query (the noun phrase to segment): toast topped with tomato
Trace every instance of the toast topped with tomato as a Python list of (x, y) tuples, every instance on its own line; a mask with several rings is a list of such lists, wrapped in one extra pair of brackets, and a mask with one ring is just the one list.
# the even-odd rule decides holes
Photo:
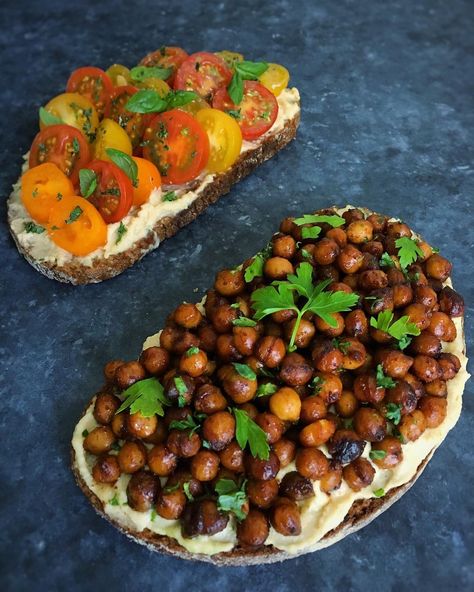
[(289, 73), (282, 65), (244, 60), (242, 54), (226, 51), (216, 53), (200, 52), (189, 55), (179, 47), (163, 47), (146, 56), (132, 69), (116, 63), (106, 71), (93, 67), (80, 68), (72, 73), (66, 85), (66, 92), (55, 97), (39, 110), (40, 128), (25, 159), (22, 176), (15, 185), (8, 203), (8, 216), (11, 233), (20, 251), (33, 266), (48, 277), (75, 284), (99, 282), (119, 274), (195, 218), (208, 206), (230, 190), (231, 186), (277, 152), (295, 137), (300, 115), (299, 94), (296, 88), (288, 88)]

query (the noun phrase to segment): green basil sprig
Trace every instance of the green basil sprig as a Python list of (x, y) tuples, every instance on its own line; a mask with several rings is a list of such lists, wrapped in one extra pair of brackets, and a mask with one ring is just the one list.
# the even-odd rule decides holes
[(236, 105), (240, 104), (243, 98), (243, 80), (257, 80), (268, 68), (268, 63), (264, 62), (253, 62), (244, 60), (244, 61), (234, 63), (234, 73), (227, 90), (231, 99)]
[(195, 92), (191, 91), (171, 91), (163, 98), (157, 91), (150, 89), (142, 89), (133, 95), (126, 104), (126, 110), (136, 113), (158, 113), (188, 104), (190, 102), (199, 98)]

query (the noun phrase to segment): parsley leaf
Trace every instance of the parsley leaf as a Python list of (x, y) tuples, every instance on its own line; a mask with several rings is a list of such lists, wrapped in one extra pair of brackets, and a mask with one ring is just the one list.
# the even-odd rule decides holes
[(386, 451), (382, 450), (376, 450), (372, 449), (369, 453), (369, 455), (370, 459), (375, 460), (381, 460), (385, 458), (387, 454)]
[(83, 211), (81, 207), (79, 206), (75, 206), (70, 213), (70, 214), (68, 218), (65, 222), (66, 224), (70, 224), (78, 220), (78, 218), (82, 215)]
[(219, 510), (233, 513), (239, 521), (245, 519), (247, 515), (243, 508), (247, 501), (247, 496), (245, 491), (246, 481), (243, 481), (240, 486), (231, 479), (221, 479), (216, 483), (215, 490), (218, 495), (218, 498), (217, 502)]
[(44, 107), (40, 107), (39, 112), (39, 117), (41, 122), (46, 126), (63, 124), (64, 123), (62, 119), (50, 112), (46, 109)]
[(116, 412), (116, 415), (129, 407), (132, 414), (139, 412), (145, 417), (149, 417), (155, 415), (164, 416), (164, 405), (170, 405), (169, 401), (165, 396), (163, 386), (156, 378), (153, 377), (136, 382), (122, 393), (126, 397)]
[(259, 397), (271, 395), (275, 393), (278, 389), (278, 388), (275, 384), (268, 382), (270, 383), (265, 383), (260, 385), (257, 390), (256, 393), (256, 397)]
[(186, 352), (186, 356), (189, 357), (198, 354), (200, 351), (199, 347), (193, 346), (194, 347), (190, 347)]
[(256, 321), (246, 317), (240, 317), (238, 318), (233, 320), (232, 323), (234, 326), (243, 327), (253, 327), (257, 324)]
[(120, 168), (127, 176), (131, 181), (133, 186), (136, 187), (138, 186), (138, 168), (137, 163), (133, 160), (131, 156), (121, 151), (114, 148), (106, 148), (106, 152), (114, 164)]
[(243, 450), (249, 444), (251, 455), (264, 460), (268, 460), (270, 448), (268, 443), (266, 434), (250, 417), (245, 411), (234, 407), (233, 411), (236, 421), (236, 438), (239, 445)]
[(157, 516), (157, 513), (155, 508), (153, 508), (151, 512), (150, 519), (151, 523), (152, 521), (153, 523)]
[(396, 382), (390, 377), (385, 375), (383, 371), (383, 367), (382, 364), (378, 364), (376, 370), (376, 381), (378, 387), (387, 388), (392, 388), (396, 386)]
[(178, 197), (175, 191), (167, 191), (162, 197), (162, 201), (174, 201), (178, 199)]
[(385, 310), (378, 314), (377, 318), (371, 317), (370, 322), (370, 326), (386, 333), (398, 340), (400, 349), (404, 349), (412, 340), (407, 336), (412, 335), (416, 336), (420, 334), (420, 330), (414, 323), (410, 322), (409, 317), (406, 315), (393, 322), (394, 316), (393, 311)]
[(182, 377), (178, 376), (174, 378), (174, 383), (178, 392), (178, 405), (179, 407), (183, 407), (186, 405), (186, 401), (185, 396), (187, 394), (188, 390), (187, 386)]
[(24, 223), (24, 228), (25, 232), (29, 233), (42, 234), (45, 230), (45, 228), (39, 225), (38, 225), (31, 221)]
[(192, 494), (190, 490), (190, 484), (189, 482), (185, 482), (183, 485), (183, 489), (187, 499), (190, 501), (192, 501), (194, 500), (194, 496)]
[(122, 221), (121, 221), (117, 230), (117, 237), (115, 243), (115, 244), (119, 244), (122, 239), (124, 235), (127, 231), (127, 227), (124, 225)]
[(87, 437), (87, 436), (89, 433), (90, 432), (86, 429), (84, 429), (82, 433), (82, 437), (85, 437), (83, 438)]
[(182, 420), (174, 420), (170, 422), (170, 429), (186, 430), (190, 430), (190, 435), (200, 428), (200, 426), (191, 415), (187, 415), (186, 419)]
[(386, 413), (385, 415), (388, 420), (392, 421), (394, 425), (398, 425), (401, 420), (401, 409), (402, 405), (394, 403), (388, 403), (386, 406)]
[(95, 172), (89, 169), (81, 169), (79, 172), (79, 178), (81, 195), (87, 199), (93, 194), (97, 187), (97, 177)]
[(345, 224), (346, 220), (342, 217), (337, 215), (313, 215), (307, 214), (303, 216), (295, 219), (294, 218), (293, 222), (298, 225), (325, 223), (329, 224), (333, 227), (339, 227)]
[(164, 68), (152, 66), (151, 67), (143, 66), (136, 66), (130, 70), (130, 75), (131, 79), (135, 82), (141, 82), (147, 79), (151, 78), (155, 78), (165, 80), (170, 77), (173, 72), (171, 68)]
[(120, 502), (118, 498), (118, 494), (116, 492), (115, 495), (110, 499), (108, 503), (113, 506), (117, 506), (120, 505)]
[(385, 492), (383, 488), (376, 489), (378, 490), (373, 491), (375, 497), (379, 498), (384, 496), (385, 494)]
[(424, 253), (418, 245), (416, 240), (406, 237), (402, 237), (395, 240), (395, 245), (398, 249), (398, 255), (401, 267), (405, 270), (409, 266), (417, 260), (419, 256), (423, 257)]
[(346, 355), (349, 350), (351, 345), (349, 341), (344, 341), (343, 339), (345, 338), (333, 338), (332, 341), (333, 346), (338, 349), (345, 355)]
[(234, 363), (231, 365), (233, 365), (237, 373), (244, 378), (248, 379), (249, 380), (256, 380), (256, 375), (254, 371), (248, 365), (239, 363)]
[(301, 234), (303, 239), (313, 239), (317, 238), (320, 234), (322, 229), (321, 228), (317, 226), (312, 226), (314, 227), (303, 227), (302, 230), (302, 234)]
[(384, 252), (381, 257), (379, 261), (380, 266), (389, 267), (393, 267), (396, 265), (395, 264), (390, 255), (386, 252)]

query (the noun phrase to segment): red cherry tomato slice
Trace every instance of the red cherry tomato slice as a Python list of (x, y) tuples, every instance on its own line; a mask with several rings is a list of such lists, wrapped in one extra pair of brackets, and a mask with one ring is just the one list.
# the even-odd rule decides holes
[(167, 185), (176, 184), (183, 184), (196, 178), (203, 170), (209, 158), (210, 149), (208, 137), (201, 125), (189, 113), (175, 109), (155, 115), (145, 132), (144, 139), (143, 156), (156, 165), (162, 177), (163, 184)]
[(41, 164), (49, 162), (55, 164), (63, 173), (67, 175), (75, 186), (78, 184), (79, 176), (79, 170), (84, 167), (91, 160), (89, 145), (85, 137), (77, 128), (64, 124), (47, 126), (37, 134), (31, 146), (29, 158), (29, 167), (32, 168)]
[(109, 97), (113, 89), (113, 83), (107, 74), (99, 68), (91, 67), (83, 67), (74, 71), (69, 78), (66, 89), (70, 93), (78, 93), (86, 97), (93, 103), (98, 113), (99, 117), (103, 116), (108, 104)]
[(179, 47), (164, 46), (156, 51), (150, 53), (141, 60), (140, 64), (148, 67), (153, 66), (163, 68), (168, 68), (172, 69), (172, 74), (165, 81), (172, 86), (174, 82), (176, 71), (185, 60), (189, 57), (188, 53)]
[(200, 52), (191, 55), (182, 63), (177, 72), (175, 77), (174, 88), (178, 90), (193, 90), (203, 98), (207, 100), (221, 87), (227, 87), (232, 78), (232, 72), (223, 60), (214, 54), (204, 52)]
[(89, 200), (99, 211), (102, 217), (106, 223), (112, 223), (120, 221), (130, 210), (133, 200), (133, 188), (130, 178), (118, 167), (112, 163), (100, 160), (95, 160), (88, 164), (87, 168), (95, 172), (97, 180), (97, 186), (95, 190), (89, 198)]
[(150, 120), (152, 116), (148, 114), (135, 113), (127, 110), (125, 106), (130, 98), (139, 90), (135, 86), (128, 85), (115, 87), (110, 96), (109, 104), (104, 116), (113, 120), (119, 124), (126, 132), (130, 138), (133, 147), (137, 148), (140, 142), (147, 124)]
[(277, 117), (278, 113), (278, 103), (274, 95), (261, 84), (255, 81), (244, 81), (243, 98), (239, 105), (234, 104), (229, 95), (226, 88), (221, 88), (215, 95), (212, 103), (213, 107), (233, 114), (238, 113), (237, 121), (241, 127), (242, 135), (245, 140), (255, 140), (271, 128)]

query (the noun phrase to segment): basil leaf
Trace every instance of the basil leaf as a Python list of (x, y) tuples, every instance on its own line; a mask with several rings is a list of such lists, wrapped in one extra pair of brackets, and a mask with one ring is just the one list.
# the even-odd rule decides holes
[(162, 201), (174, 201), (178, 199), (178, 196), (175, 191), (169, 191), (165, 193), (162, 198)]
[(112, 148), (107, 148), (106, 152), (114, 164), (115, 164), (122, 170), (123, 170), (130, 179), (134, 187), (137, 187), (138, 183), (138, 168), (137, 163), (133, 160), (131, 156), (119, 150)]
[(82, 215), (83, 211), (81, 207), (76, 205), (70, 213), (69, 217), (68, 218), (65, 222), (66, 224), (70, 224), (76, 221)]
[(168, 105), (168, 109), (170, 109), (178, 107), (183, 106), (199, 98), (198, 94), (192, 91), (176, 90), (178, 91), (170, 91), (165, 98)]
[(79, 172), (79, 178), (81, 195), (85, 198), (89, 198), (93, 194), (97, 187), (97, 177), (95, 172), (89, 169), (81, 169)]
[(268, 63), (264, 62), (254, 62), (243, 60), (244, 61), (234, 63), (234, 67), (235, 71), (241, 75), (243, 79), (250, 80), (257, 80), (268, 68)]
[(151, 78), (155, 78), (165, 80), (170, 77), (173, 71), (171, 68), (164, 68), (152, 66), (153, 67), (141, 66), (136, 66), (130, 70), (130, 76), (133, 81), (138, 82)]
[(227, 89), (230, 97), (234, 104), (236, 105), (240, 104), (243, 98), (243, 79), (241, 75), (236, 71), (233, 76), (229, 85)]
[(127, 231), (128, 230), (126, 226), (124, 225), (122, 221), (121, 221), (118, 228), (117, 233), (117, 237), (115, 243), (115, 244), (119, 244), (122, 239), (124, 235)]
[(42, 234), (45, 230), (45, 228), (39, 225), (38, 225), (31, 221), (24, 223), (24, 229), (26, 233)]
[(157, 91), (149, 89), (143, 89), (145, 90), (140, 90), (129, 99), (125, 107), (129, 111), (136, 113), (146, 113), (161, 112), (167, 109), (167, 101), (163, 99)]
[(39, 116), (41, 123), (42, 123), (46, 126), (62, 124), (64, 123), (61, 118), (58, 117), (51, 113), (43, 107), (40, 107), (39, 112)]

